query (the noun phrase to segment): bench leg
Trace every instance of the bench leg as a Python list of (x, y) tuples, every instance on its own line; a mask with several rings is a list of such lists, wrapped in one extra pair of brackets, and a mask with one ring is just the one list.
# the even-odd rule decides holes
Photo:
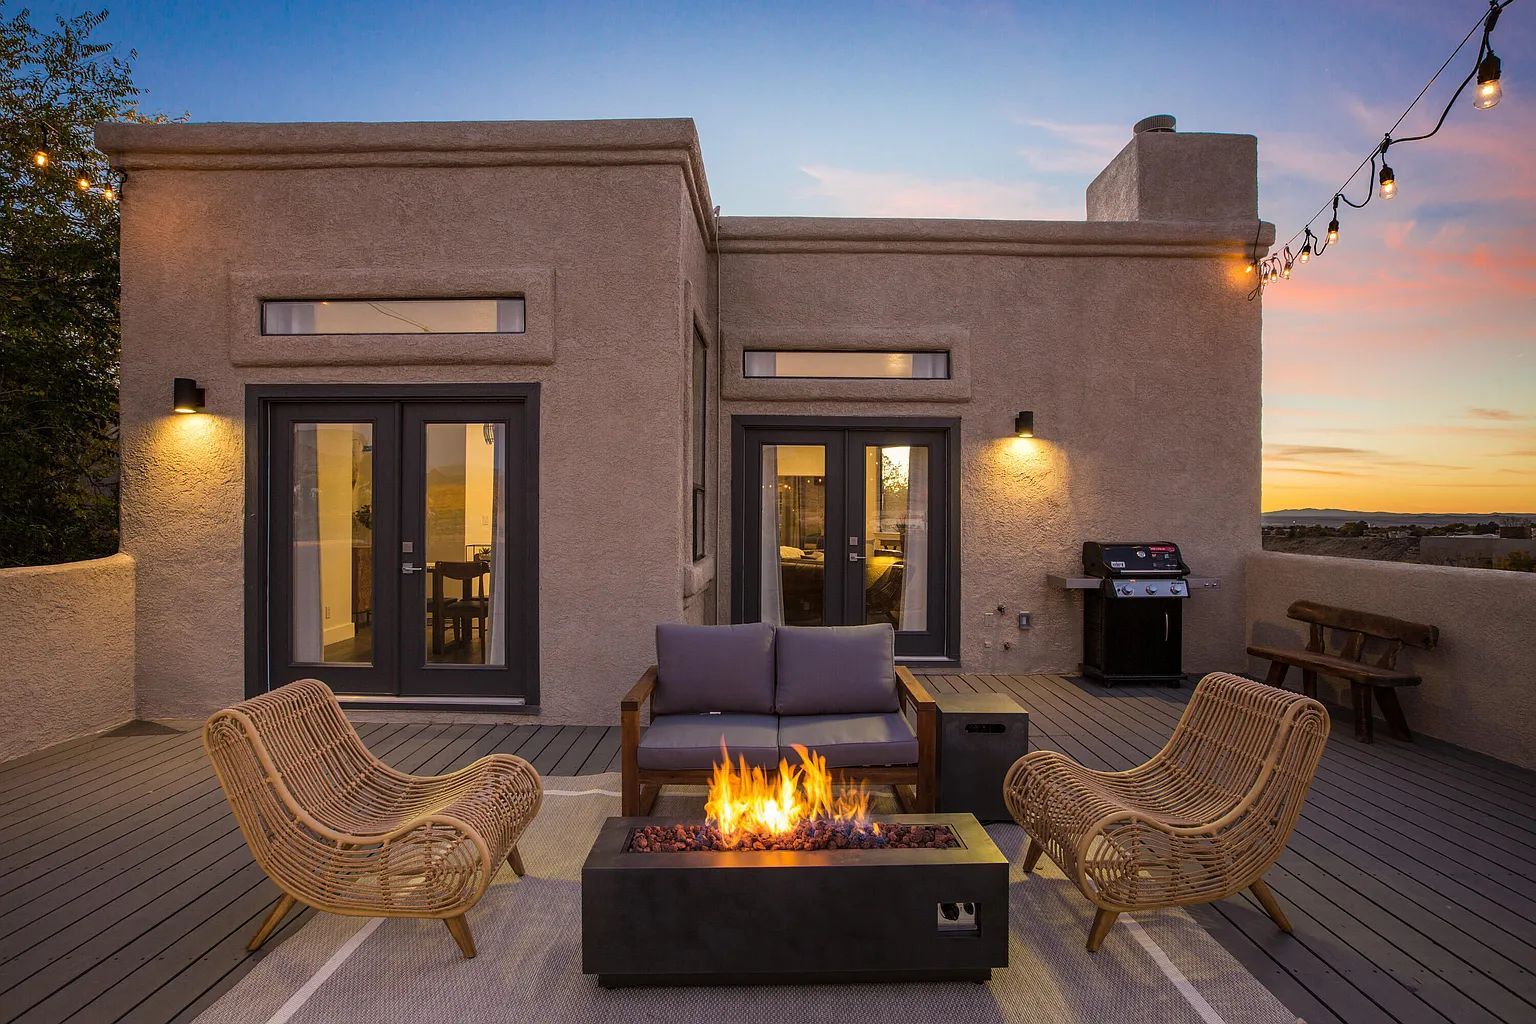
[(650, 815), (659, 796), (662, 786), (658, 785), (643, 785), (639, 787), (638, 806), (636, 813), (639, 816), (646, 816)]
[(1413, 738), (1408, 726), (1395, 688), (1387, 687), (1374, 687), (1376, 702), (1380, 707), (1392, 738), (1405, 742), (1412, 742)]
[(1317, 695), (1317, 671), (1304, 669), (1302, 672), (1302, 692), (1307, 696), (1315, 699)]
[(1372, 686), (1357, 682), (1350, 682), (1353, 707), (1356, 740), (1369, 744), (1374, 742), (1372, 695)]
[(1289, 667), (1286, 663), (1279, 661), (1272, 661), (1265, 680), (1266, 684), (1282, 689)]

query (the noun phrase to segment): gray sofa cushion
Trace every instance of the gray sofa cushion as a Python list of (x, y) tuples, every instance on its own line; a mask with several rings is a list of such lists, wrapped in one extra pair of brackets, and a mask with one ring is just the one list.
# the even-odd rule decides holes
[(656, 627), (658, 679), (652, 700), (653, 713), (666, 715), (713, 712), (772, 713), (774, 688), (774, 628), (764, 622), (735, 625), (709, 625), (661, 624)]
[(801, 744), (824, 756), (829, 767), (848, 767), (915, 764), (918, 759), (918, 743), (915, 735), (903, 716), (898, 713), (799, 716), (784, 716), (779, 719), (780, 756), (793, 766), (801, 762), (792, 744)]
[(656, 716), (643, 734), (638, 749), (638, 762), (641, 768), (662, 770), (707, 769), (721, 760), (721, 743), (725, 742), (734, 765), (744, 756), (749, 766), (775, 767), (779, 758), (778, 743), (778, 719), (775, 715), (735, 714), (680, 714)]
[(775, 708), (782, 715), (825, 715), (899, 711), (899, 704), (894, 667), (894, 630), (888, 623), (858, 626), (814, 627), (779, 627), (775, 634), (777, 673)]

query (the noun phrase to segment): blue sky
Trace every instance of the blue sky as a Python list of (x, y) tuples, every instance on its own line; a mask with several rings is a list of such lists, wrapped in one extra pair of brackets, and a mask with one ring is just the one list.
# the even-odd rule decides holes
[[(727, 214), (890, 215), (1081, 218), (1084, 187), (1145, 114), (1172, 112), (1185, 130), (1251, 132), (1261, 139), (1261, 213), (1287, 237), (1322, 204), (1486, 7), (1478, 0), (1239, 3), (1016, 3), (634, 4), (376, 3), (117, 3), (102, 35), (136, 51), (146, 108), (203, 120), (383, 120), (692, 116), (698, 123), (713, 195)], [(1536, 0), (1523, 0), (1505, 12), (1494, 41), (1505, 65), (1505, 101), (1493, 111), (1474, 111), (1464, 96), (1437, 139), (1392, 151), (1402, 197), (1347, 216), (1341, 246), (1266, 296), (1266, 508), (1303, 503), (1441, 510), (1536, 510), (1536, 89)], [(1474, 58), (1470, 45), (1403, 130), (1426, 129)], [(83, 9), (77, 4), (31, 3), (38, 20)]]

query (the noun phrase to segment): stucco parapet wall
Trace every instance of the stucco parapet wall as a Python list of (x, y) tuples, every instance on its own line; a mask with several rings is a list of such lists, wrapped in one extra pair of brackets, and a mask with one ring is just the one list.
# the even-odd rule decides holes
[(354, 167), (592, 166), (675, 165), (681, 170), (701, 232), (713, 243), (715, 235), (713, 210), (696, 127), (691, 118), (558, 121), (217, 123), (153, 125), (106, 123), (96, 126), (96, 146), (107, 154), (113, 166), (131, 175), (140, 170), (276, 170)]
[(722, 217), (719, 221), (719, 246), (721, 253), (875, 253), (953, 255), (1222, 257), (1250, 257), (1256, 249), (1262, 253), (1275, 239), (1273, 224), (1251, 221), (1194, 224), (1105, 221), (1016, 221), (909, 218)]

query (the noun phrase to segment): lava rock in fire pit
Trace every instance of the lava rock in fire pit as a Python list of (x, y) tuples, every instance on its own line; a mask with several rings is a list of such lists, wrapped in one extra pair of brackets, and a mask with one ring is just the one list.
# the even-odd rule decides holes
[(863, 823), (817, 820), (802, 822), (783, 834), (749, 834), (730, 841), (713, 825), (648, 825), (633, 829), (628, 850), (641, 853), (751, 851), (811, 851), (841, 849), (861, 850), (884, 849), (944, 849), (958, 847), (959, 841), (947, 826), (894, 823)]

